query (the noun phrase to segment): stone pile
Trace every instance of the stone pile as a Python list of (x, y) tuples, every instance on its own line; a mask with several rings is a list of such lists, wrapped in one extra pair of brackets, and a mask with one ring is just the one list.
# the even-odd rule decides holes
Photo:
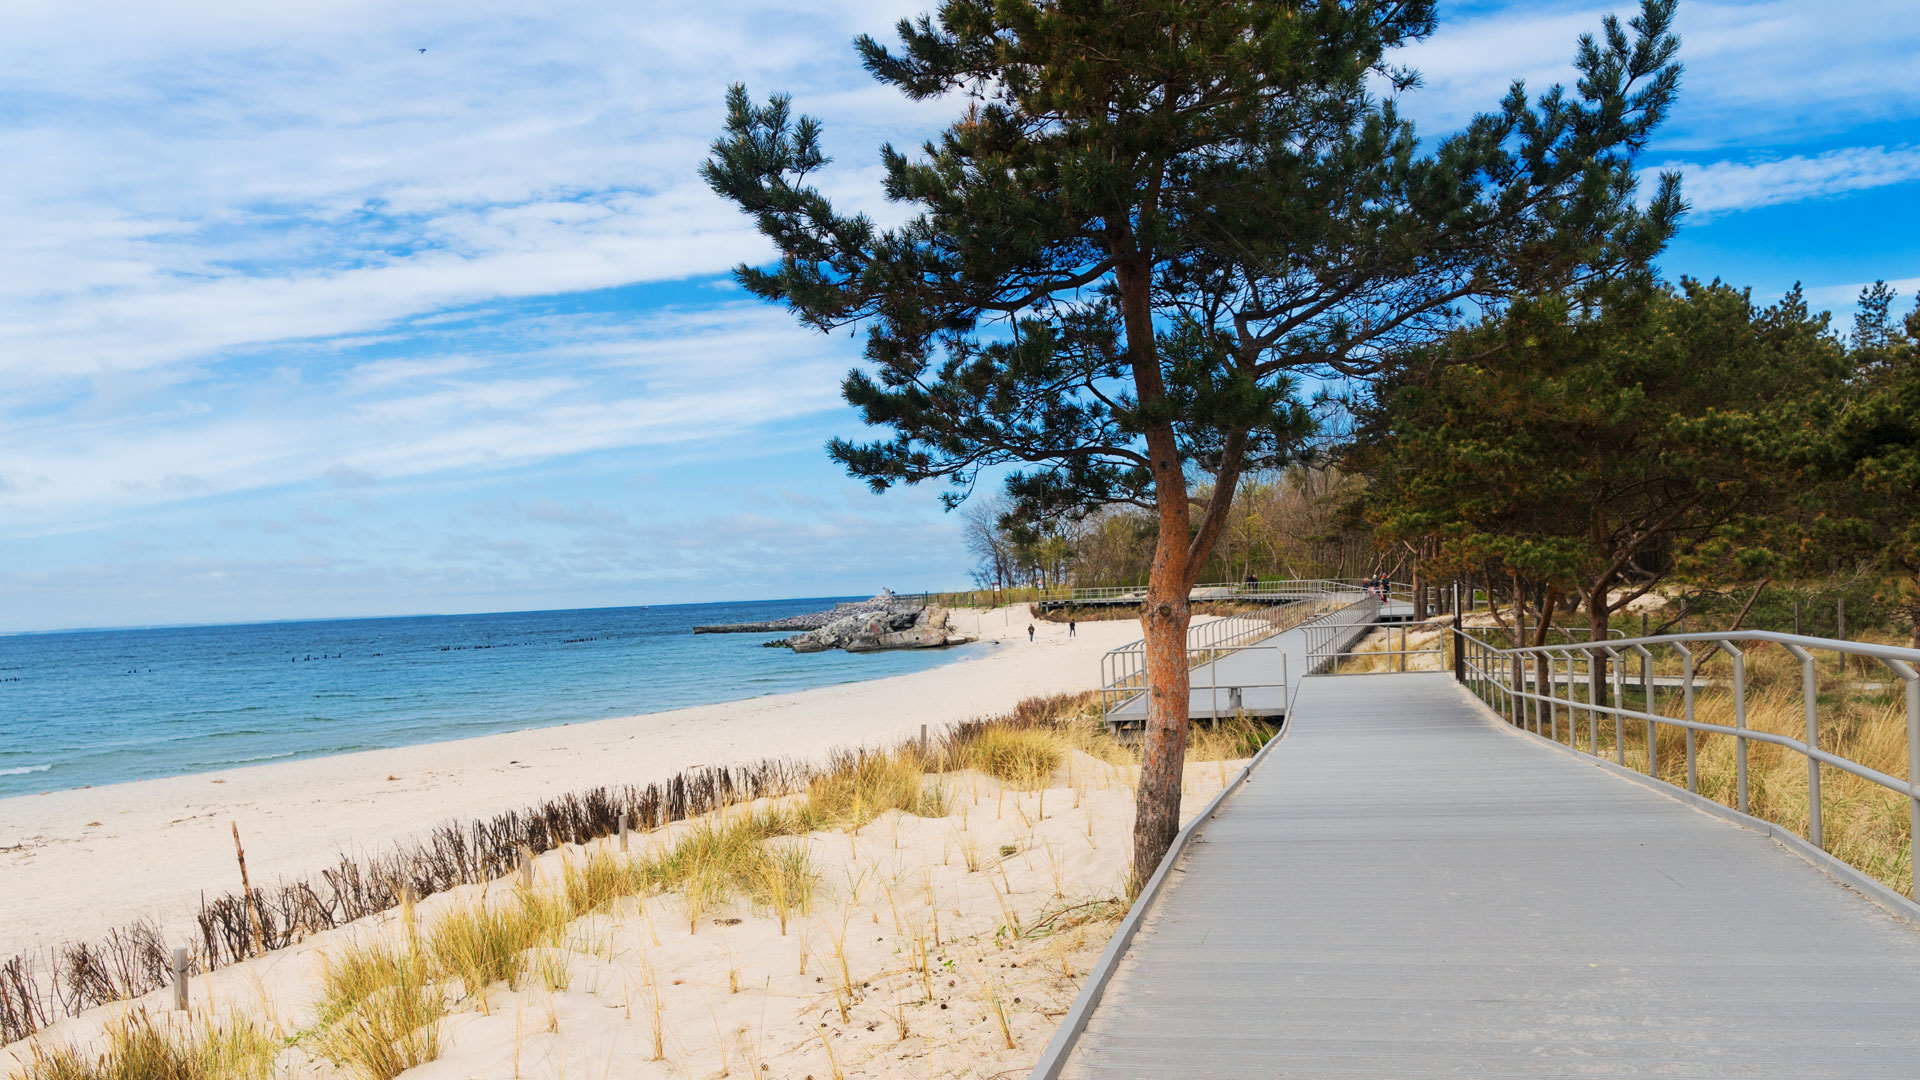
[(917, 607), (865, 611), (836, 619), (824, 626), (786, 640), (784, 644), (798, 653), (810, 653), (838, 649), (855, 652), (944, 647), (972, 642), (977, 638), (959, 633), (951, 624), (949, 612), (941, 607)]
[(699, 626), (692, 628), (695, 634), (718, 633), (758, 633), (808, 631), (820, 629), (836, 621), (848, 618), (875, 615), (883, 616), (917, 609), (917, 605), (906, 605), (890, 591), (885, 590), (869, 600), (839, 602), (831, 610), (808, 613), (761, 622)]

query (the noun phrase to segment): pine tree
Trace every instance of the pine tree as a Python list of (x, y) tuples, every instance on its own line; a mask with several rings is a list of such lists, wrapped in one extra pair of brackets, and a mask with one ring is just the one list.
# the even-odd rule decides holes
[(821, 127), (777, 94), (760, 106), (738, 84), (728, 93), (728, 127), (702, 172), (713, 189), (748, 212), (780, 253), (777, 265), (737, 269), (740, 284), (823, 332), (862, 323), (868, 364), (845, 379), (844, 396), (890, 438), (829, 443), (829, 455), (878, 491), (899, 483), (944, 480), (953, 506), (991, 469), (1029, 517), (1131, 503), (1156, 514), (1158, 533), (1144, 612), (1150, 702), (1133, 853), (1136, 877), (1150, 876), (1177, 831), (1189, 698), (1186, 640), (1190, 588), (1221, 533), (1242, 473), (1285, 463), (1314, 426), (1304, 399), (1307, 380), (1367, 376), (1391, 353), (1449, 328), (1465, 306), (1643, 272), (1682, 210), (1676, 177), (1665, 176), (1645, 208), (1636, 206), (1633, 161), (1668, 110), (1678, 86), (1672, 0), (1647, 0), (1626, 28), (1612, 18), (1577, 45), (1578, 85), (1529, 98), (1521, 83), (1457, 135), (1423, 146), (1396, 103), (1419, 79), (1390, 55), (1435, 29), (1430, 0), (947, 0), (935, 16), (899, 23), (897, 49), (863, 36), (855, 45), (868, 71), (912, 99), (957, 98), (963, 115), (915, 156), (882, 146), (885, 196), (919, 209), (896, 229), (837, 212), (809, 181), (826, 164)]
[(1863, 292), (1850, 351), (1855, 384), (1830, 424), (1817, 432), (1827, 473), (1834, 480), (1827, 504), (1831, 525), (1830, 538), (1877, 562), (1892, 579), (1889, 599), (1909, 622), (1911, 646), (1920, 649), (1920, 474), (1920, 301), (1902, 322), (1892, 316), (1893, 290), (1881, 281)]

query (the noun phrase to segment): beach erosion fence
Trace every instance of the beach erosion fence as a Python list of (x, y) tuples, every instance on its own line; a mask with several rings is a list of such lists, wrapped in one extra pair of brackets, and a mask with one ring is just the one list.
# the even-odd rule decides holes
[[(314, 876), (202, 900), (188, 966), (192, 973), (203, 973), (400, 906), (403, 892), (419, 899), (460, 885), (479, 884), (513, 874), (525, 850), (537, 854), (618, 834), (623, 816), (631, 829), (647, 831), (739, 803), (800, 793), (821, 770), (801, 762), (767, 759), (753, 765), (691, 769), (661, 783), (599, 787), (465, 824), (443, 823), (420, 840), (362, 859), (342, 852), (336, 864)], [(156, 922), (142, 920), (111, 930), (94, 942), (66, 943), (0, 960), (0, 1046), (21, 1040), (53, 1022), (103, 1004), (138, 997), (166, 987), (173, 978), (172, 948)]]

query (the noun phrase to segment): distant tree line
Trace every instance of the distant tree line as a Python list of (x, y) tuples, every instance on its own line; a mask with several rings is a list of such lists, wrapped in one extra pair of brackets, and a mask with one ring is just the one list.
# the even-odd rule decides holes
[[(1374, 530), (1355, 513), (1355, 499), (1365, 488), (1364, 479), (1331, 462), (1317, 461), (1242, 477), (1220, 537), (1195, 577), (1200, 582), (1241, 582), (1249, 579), (1356, 578), (1393, 569), (1404, 557), (1380, 547)], [(1135, 507), (1104, 507), (1082, 516), (1063, 515), (1039, 520), (1023, 518), (1006, 497), (988, 496), (974, 498), (960, 510), (967, 547), (974, 564), (970, 574), (977, 588), (1143, 586), (1148, 582), (1159, 529), (1156, 515)]]
[[(1197, 581), (1362, 576), (1379, 573), (1459, 584), (1472, 595), (1496, 599), (1495, 615), (1517, 632), (1516, 602), (1527, 605), (1529, 638), (1540, 642), (1554, 623), (1579, 623), (1602, 635), (1634, 601), (1653, 593), (1668, 603), (1649, 629), (1757, 626), (1822, 634), (1897, 626), (1920, 645), (1920, 304), (1900, 318), (1895, 291), (1882, 282), (1864, 290), (1849, 334), (1811, 310), (1798, 287), (1764, 307), (1730, 284), (1682, 281), (1628, 284), (1578, 298), (1560, 293), (1517, 299), (1495, 315), (1392, 358), (1345, 403), (1348, 425), (1296, 464), (1242, 477), (1225, 525)], [(1126, 505), (1037, 519), (1004, 496), (970, 501), (962, 513), (979, 588), (1145, 585), (1158, 536), (1154, 513)]]
[[(1341, 459), (1368, 483), (1354, 505), (1379, 542), (1415, 550), (1427, 575), (1464, 582), (1533, 611), (1529, 635), (1537, 644), (1555, 619), (1580, 613), (1592, 634), (1604, 634), (1630, 602), (1655, 591), (1678, 598), (1675, 620), (1717, 612), (1714, 629), (1750, 624), (1765, 590), (1782, 582), (1824, 581), (1828, 599), (1854, 597), (1855, 628), (1892, 620), (1920, 645), (1920, 306), (1898, 319), (1895, 293), (1882, 282), (1864, 291), (1851, 333), (1842, 336), (1808, 306), (1798, 287), (1774, 304), (1758, 307), (1745, 289), (1684, 279), (1676, 285), (1626, 286), (1577, 301), (1565, 295), (1532, 296), (1428, 346), (1405, 351), (1356, 399), (1354, 431)], [(1819, 629), (1837, 633), (1836, 617), (1823, 609), (1806, 613)]]

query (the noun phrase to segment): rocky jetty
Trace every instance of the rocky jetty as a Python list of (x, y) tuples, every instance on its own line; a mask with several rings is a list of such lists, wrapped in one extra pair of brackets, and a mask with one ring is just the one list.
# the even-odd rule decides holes
[(803, 631), (792, 637), (767, 643), (805, 653), (842, 649), (852, 652), (941, 647), (967, 643), (977, 639), (959, 633), (952, 625), (947, 609), (902, 600), (888, 590), (868, 600), (836, 604), (832, 610), (795, 616), (766, 622), (694, 627), (694, 633), (774, 632)]
[(868, 600), (837, 603), (831, 610), (803, 614), (762, 622), (697, 626), (692, 629), (695, 634), (720, 633), (774, 633), (818, 630), (836, 621), (849, 618), (873, 616), (888, 616), (902, 611), (917, 610), (917, 605), (906, 605), (890, 591), (885, 591)]
[(838, 618), (822, 627), (788, 639), (783, 644), (800, 654), (837, 649), (855, 652), (944, 647), (972, 642), (976, 637), (959, 633), (952, 625), (948, 611), (943, 607), (923, 607), (864, 613)]

